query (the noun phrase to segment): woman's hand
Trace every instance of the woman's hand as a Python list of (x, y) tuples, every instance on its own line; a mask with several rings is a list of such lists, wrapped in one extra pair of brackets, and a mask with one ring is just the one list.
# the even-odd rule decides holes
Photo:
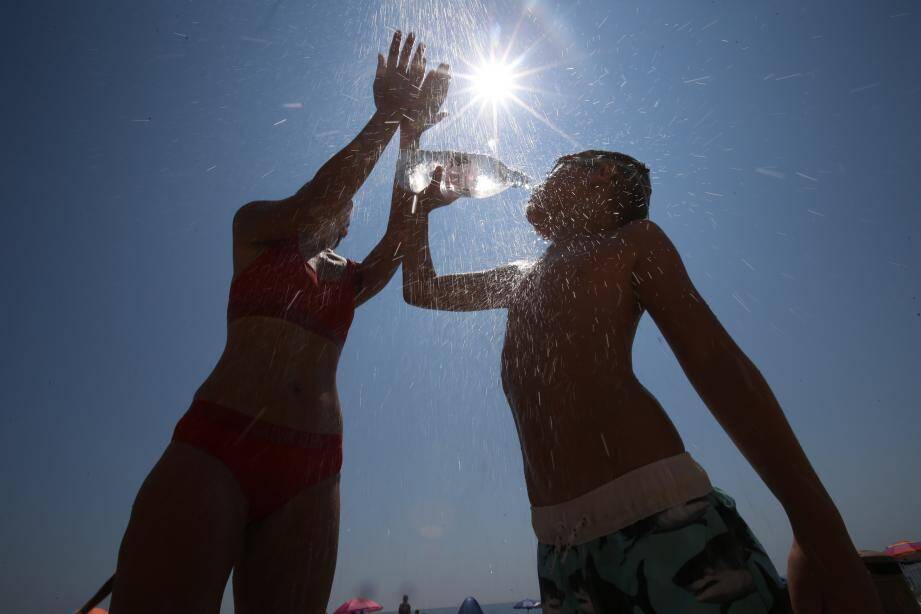
[(402, 33), (398, 30), (393, 36), (386, 61), (382, 54), (378, 54), (378, 63), (373, 88), (375, 104), (378, 111), (387, 115), (404, 117), (412, 113), (417, 108), (420, 96), (420, 89), (425, 71), (425, 45), (420, 43), (413, 56), (412, 52), (416, 37), (410, 32), (401, 50)]

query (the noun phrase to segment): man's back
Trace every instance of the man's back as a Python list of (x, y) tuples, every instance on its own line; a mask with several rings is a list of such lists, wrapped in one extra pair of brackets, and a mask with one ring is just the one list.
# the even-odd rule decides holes
[(631, 348), (642, 310), (634, 290), (634, 265), (637, 258), (645, 257), (631, 237), (643, 231), (643, 222), (627, 226), (611, 239), (552, 246), (527, 274), (518, 289), (510, 307), (502, 361), (502, 382), (516, 421), (525, 457), (525, 469), (532, 505), (547, 505), (573, 498), (641, 465), (684, 451), (681, 440), (662, 408), (636, 379), (632, 371)]

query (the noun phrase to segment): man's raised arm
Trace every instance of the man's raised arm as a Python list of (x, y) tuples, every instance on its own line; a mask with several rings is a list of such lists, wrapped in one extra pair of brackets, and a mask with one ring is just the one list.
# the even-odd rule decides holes
[(417, 197), (396, 185), (394, 189), (394, 199), (400, 199), (402, 209), (406, 214), (404, 255), (403, 259), (404, 299), (411, 305), (431, 309), (454, 311), (473, 311), (508, 307), (514, 290), (522, 278), (524, 270), (520, 265), (512, 264), (480, 272), (439, 276), (434, 268), (429, 247), (428, 214), (436, 208), (449, 204), (457, 198), (441, 196), (440, 187), (442, 169), (438, 168), (429, 187)]
[[(521, 278), (522, 268), (513, 264), (486, 271), (456, 275), (438, 276), (433, 265), (429, 248), (428, 217), (431, 211), (454, 202), (457, 197), (442, 195), (440, 188), (443, 169), (437, 168), (427, 189), (416, 195), (401, 188), (395, 178), (393, 196), (394, 210), (400, 210), (404, 216), (403, 272), (403, 294), (407, 303), (423, 308), (456, 311), (472, 311), (507, 307), (513, 290)], [(441, 104), (446, 96), (450, 81), (450, 66), (443, 64), (435, 71), (431, 82), (428, 76), (422, 86), (421, 102), (415, 115), (404, 119), (401, 125), (400, 150), (418, 150), (421, 136), (425, 131), (445, 118), (447, 114), (440, 111)]]

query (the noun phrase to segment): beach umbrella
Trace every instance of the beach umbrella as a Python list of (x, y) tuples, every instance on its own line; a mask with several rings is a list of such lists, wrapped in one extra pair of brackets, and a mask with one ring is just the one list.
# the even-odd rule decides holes
[(540, 607), (540, 602), (527, 598), (520, 601), (513, 605), (513, 609), (525, 609), (529, 611), (532, 609)]
[(917, 552), (921, 553), (921, 542), (916, 542), (900, 541), (887, 547), (885, 550), (885, 554), (896, 557), (912, 554)]
[(458, 610), (458, 614), (483, 614), (482, 608), (481, 608), (476, 599), (472, 597), (467, 597), (463, 602)]
[(384, 608), (374, 600), (358, 598), (348, 600), (335, 610), (334, 614), (346, 614), (360, 612), (374, 612), (382, 610)]

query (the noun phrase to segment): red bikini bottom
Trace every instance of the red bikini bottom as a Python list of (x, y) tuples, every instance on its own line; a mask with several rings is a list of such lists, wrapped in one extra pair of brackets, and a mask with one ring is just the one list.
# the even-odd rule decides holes
[(224, 463), (235, 476), (249, 503), (249, 521), (259, 520), (279, 508), (305, 488), (315, 484), (339, 472), (342, 464), (342, 434), (315, 434), (268, 423), (220, 405), (195, 399), (190, 408), (177, 424), (172, 439), (195, 447), (213, 456)]

